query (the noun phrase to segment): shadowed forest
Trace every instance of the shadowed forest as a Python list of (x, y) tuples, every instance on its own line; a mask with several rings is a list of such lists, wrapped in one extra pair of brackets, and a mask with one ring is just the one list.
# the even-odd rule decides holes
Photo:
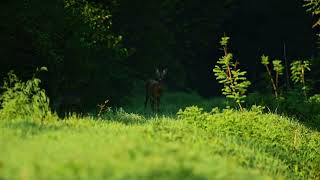
[[(220, 88), (212, 72), (213, 67), (221, 55), (219, 40), (225, 34), (231, 37), (231, 46), (236, 57), (244, 70), (248, 71), (248, 79), (254, 83), (250, 88), (252, 92), (265, 90), (266, 86), (263, 82), (264, 68), (259, 62), (262, 54), (269, 55), (273, 58), (286, 59), (289, 65), (293, 60), (317, 58), (316, 39), (316, 30), (311, 27), (315, 21), (310, 13), (306, 12), (307, 8), (303, 8), (303, 1), (297, 0), (291, 1), (287, 0), (279, 2), (275, 0), (263, 1), (241, 1), (237, 0), (221, 1), (217, 0), (213, 1), (147, 1), (139, 2), (123, 0), (98, 0), (93, 2), (64, 0), (46, 2), (38, 0), (26, 1), (22, 3), (8, 0), (3, 2), (1, 9), (1, 17), (3, 21), (0, 26), (1, 38), (1, 80), (10, 70), (14, 70), (20, 78), (27, 79), (31, 78), (36, 68), (44, 66), (48, 68), (48, 72), (40, 74), (42, 85), (53, 102), (66, 96), (81, 98), (82, 105), (89, 109), (105, 99), (109, 99), (112, 105), (121, 105), (126, 102), (127, 98), (134, 95), (132, 91), (136, 83), (154, 77), (155, 68), (168, 67), (168, 73), (166, 81), (168, 88), (177, 91), (194, 91), (205, 97), (220, 96)], [(313, 80), (318, 81), (315, 76), (310, 75)], [(315, 74), (317, 68), (313, 68)]]
[(193, 0), (134, 1), (126, 0), (25, 0), (21, 1), (3, 0), (0, 7), (0, 116), (0, 180), (13, 179), (320, 179), (320, 57), (319, 50), (320, 0), (210, 0), (197, 1)]

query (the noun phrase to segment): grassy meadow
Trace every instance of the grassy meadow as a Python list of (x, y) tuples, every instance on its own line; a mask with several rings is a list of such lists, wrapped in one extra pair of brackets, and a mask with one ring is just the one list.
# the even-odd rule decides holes
[[(0, 7), (0, 91), (0, 180), (189, 180), (265, 180), (320, 180), (320, 32), (316, 27), (320, 26), (320, 0), (266, 0), (252, 1), (230, 0), (173, 1), (89, 0), (62, 0), (50, 1), (32, 0), (14, 1), (4, 0)], [(148, 108), (144, 108), (145, 94), (149, 99)], [(150, 103), (154, 105), (155, 112), (151, 111)]]
[(306, 127), (295, 119), (271, 113), (264, 113), (261, 107), (255, 106), (243, 112), (231, 109), (222, 109), (226, 104), (223, 98), (206, 100), (194, 94), (168, 92), (164, 96), (161, 103), (161, 112), (157, 115), (143, 108), (144, 96), (133, 97), (131, 104), (126, 107), (115, 109), (104, 113), (98, 118), (94, 113), (80, 117), (74, 114), (69, 116), (63, 120), (57, 120), (54, 116), (50, 116), (48, 120), (41, 122), (33, 121), (32, 116), (24, 118), (2, 118), (0, 122), (0, 179), (6, 180), (17, 179), (29, 180), (36, 179), (320, 179), (320, 133), (316, 130)]

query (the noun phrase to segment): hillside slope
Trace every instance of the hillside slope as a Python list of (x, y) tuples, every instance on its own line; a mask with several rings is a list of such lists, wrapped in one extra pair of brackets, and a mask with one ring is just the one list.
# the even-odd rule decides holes
[(23, 121), (11, 122), (0, 120), (0, 179), (140, 179), (272, 179), (276, 178), (295, 179), (320, 179), (320, 133), (309, 129), (287, 118), (272, 114), (262, 114), (258, 111), (240, 112), (229, 110), (220, 111), (216, 109), (209, 113), (205, 113), (196, 107), (191, 107), (179, 112), (177, 118), (159, 117), (153, 117), (147, 118), (141, 115), (119, 111), (99, 120), (94, 118), (81, 118), (71, 117), (67, 120), (41, 125)]

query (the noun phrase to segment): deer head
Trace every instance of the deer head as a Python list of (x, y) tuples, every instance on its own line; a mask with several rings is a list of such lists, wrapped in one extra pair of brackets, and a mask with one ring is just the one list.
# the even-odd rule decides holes
[(156, 80), (160, 82), (163, 81), (163, 80), (167, 73), (167, 68), (166, 68), (161, 71), (159, 71), (158, 67), (156, 70)]

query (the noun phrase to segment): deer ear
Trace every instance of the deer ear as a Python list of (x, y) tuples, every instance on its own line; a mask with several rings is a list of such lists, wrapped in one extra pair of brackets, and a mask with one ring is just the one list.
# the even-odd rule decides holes
[(158, 67), (156, 70), (156, 75), (159, 76), (160, 76), (160, 73)]
[(162, 72), (163, 75), (166, 75), (167, 73), (167, 68), (165, 68)]

